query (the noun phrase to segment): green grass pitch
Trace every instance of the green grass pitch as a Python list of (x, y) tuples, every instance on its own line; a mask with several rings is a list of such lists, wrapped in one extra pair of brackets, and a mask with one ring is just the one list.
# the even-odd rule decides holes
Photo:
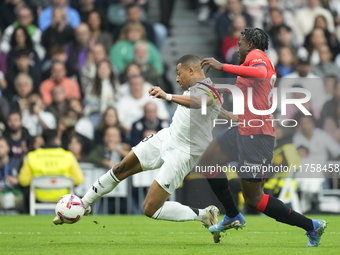
[(312, 218), (322, 218), (328, 222), (328, 226), (322, 238), (321, 245), (316, 248), (306, 248), (308, 239), (304, 234), (304, 230), (279, 223), (267, 217), (257, 216), (246, 216), (247, 226), (242, 230), (229, 230), (222, 238), (220, 244), (214, 244), (211, 235), (206, 229), (202, 228), (199, 222), (174, 222), (156, 221), (143, 216), (90, 216), (84, 217), (77, 224), (57, 226), (52, 224), (52, 216), (39, 216), (33, 217), (25, 215), (20, 216), (0, 216), (0, 254), (44, 254), (48, 255), (57, 254), (80, 254), (84, 255), (117, 254), (123, 255), (128, 254), (140, 255), (145, 254), (249, 254), (271, 255), (278, 254), (340, 254), (340, 216), (312, 216)]

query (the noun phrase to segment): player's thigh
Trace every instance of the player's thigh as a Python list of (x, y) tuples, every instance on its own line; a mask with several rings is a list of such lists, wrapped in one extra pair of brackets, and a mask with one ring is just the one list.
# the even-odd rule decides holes
[(222, 167), (233, 161), (237, 161), (238, 149), (236, 137), (237, 127), (232, 127), (234, 128), (229, 128), (222, 131), (217, 135), (215, 139), (209, 144), (205, 151), (200, 158), (197, 165), (207, 179), (213, 178), (218, 175), (218, 171), (211, 173), (208, 171), (206, 171), (208, 167), (217, 165)]
[(156, 180), (154, 180), (148, 192), (143, 205), (144, 214), (149, 217), (152, 217), (159, 208), (163, 206), (164, 202), (167, 200), (170, 195), (170, 194), (163, 189)]
[(160, 168), (163, 163), (162, 152), (164, 145), (169, 139), (168, 135), (167, 130), (160, 130), (157, 134), (153, 134), (149, 136), (144, 139), (136, 146), (132, 148), (134, 153), (138, 159), (141, 165), (142, 170), (145, 171), (152, 170)]
[(238, 146), (237, 144), (236, 135), (238, 131), (238, 127), (232, 127), (230, 128), (226, 128), (216, 135), (216, 137), (209, 145), (201, 157), (199, 163), (209, 162), (209, 164), (224, 164), (228, 163), (237, 159)]
[(176, 149), (169, 145), (167, 149), (163, 150), (162, 155), (164, 162), (160, 168), (158, 173), (155, 179), (158, 183), (167, 193), (171, 194), (180, 186), (184, 179), (190, 172), (192, 168), (198, 160), (199, 156), (191, 155), (187, 153), (180, 150)]
[(239, 134), (237, 135), (238, 151), (238, 172), (238, 176), (243, 179), (247, 180), (250, 182), (260, 182), (266, 179), (268, 175), (267, 171), (268, 167), (271, 163), (273, 156), (274, 142), (275, 138), (267, 135), (257, 135), (243, 136)]

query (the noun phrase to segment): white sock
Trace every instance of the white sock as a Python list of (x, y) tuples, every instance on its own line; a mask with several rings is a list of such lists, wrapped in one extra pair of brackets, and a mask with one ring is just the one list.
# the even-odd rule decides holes
[(185, 206), (177, 202), (170, 201), (166, 201), (162, 207), (158, 209), (152, 217), (154, 219), (160, 220), (175, 221), (192, 221), (190, 220), (202, 221), (202, 218), (205, 213), (205, 210), (201, 209), (191, 208), (189, 206)]
[(120, 182), (113, 173), (111, 169), (108, 172), (101, 176), (98, 180), (94, 182), (92, 186), (87, 192), (82, 199), (86, 209), (87, 207), (93, 203), (98, 199), (104, 195), (112, 191), (119, 183)]

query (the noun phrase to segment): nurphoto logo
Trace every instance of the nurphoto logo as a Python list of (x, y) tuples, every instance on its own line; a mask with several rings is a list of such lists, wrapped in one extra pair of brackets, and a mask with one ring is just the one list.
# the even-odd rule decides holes
[[(286, 109), (287, 105), (292, 104), (296, 106), (304, 115), (312, 115), (306, 108), (303, 104), (308, 102), (311, 98), (311, 94), (310, 91), (304, 88), (292, 87), (290, 88), (282, 88), (280, 91), (281, 113), (282, 117), (286, 115)], [(228, 90), (231, 92), (233, 99), (233, 115), (244, 115), (244, 106), (245, 100), (244, 95), (241, 89), (236, 86), (232, 85), (224, 84), (217, 84), (213, 87), (205, 84), (202, 84), (206, 86), (216, 94), (218, 95), (217, 91), (224, 91)], [(247, 89), (247, 104), (249, 109), (251, 113), (262, 116), (265, 115), (270, 115), (276, 111), (278, 104), (278, 95), (277, 88), (273, 88), (268, 95), (268, 104), (271, 109), (261, 110), (255, 109), (253, 103), (253, 88), (249, 87)], [(207, 110), (207, 95), (203, 93), (201, 100), (201, 114), (206, 116)], [(297, 121), (293, 119), (285, 119), (281, 121), (281, 125), (285, 127), (294, 127), (297, 125)], [(257, 119), (250, 119), (247, 124), (251, 127), (260, 127), (264, 125), (263, 120)], [(287, 98), (287, 94), (288, 95), (292, 93), (301, 93), (306, 96), (302, 98)], [(229, 120), (221, 119), (214, 119), (214, 126), (220, 124), (227, 124)], [(280, 121), (277, 119), (270, 118), (265, 120), (272, 122), (272, 126), (274, 125), (274, 121)], [(200, 88), (203, 90), (211, 97), (212, 97), (216, 105), (216, 103), (212, 94), (204, 89)], [(251, 124), (255, 122), (261, 122), (257, 126)], [(285, 123), (290, 123), (294, 122), (295, 124), (286, 125)], [(233, 123), (236, 124), (241, 124), (246, 125), (246, 123)], [(230, 121), (232, 126), (234, 124)], [(221, 98), (218, 96), (219, 100)]]

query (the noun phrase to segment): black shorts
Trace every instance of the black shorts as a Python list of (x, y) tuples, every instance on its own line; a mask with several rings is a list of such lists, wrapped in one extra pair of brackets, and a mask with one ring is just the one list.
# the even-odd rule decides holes
[(267, 168), (271, 163), (273, 156), (274, 143), (275, 139), (273, 136), (265, 135), (261, 134), (257, 135), (244, 136), (240, 134), (237, 126), (225, 129), (217, 134), (216, 138), (218, 143), (231, 161), (236, 161), (238, 164), (236, 171), (237, 171), (239, 177), (248, 181), (255, 182), (259, 182), (265, 179), (267, 175)]

